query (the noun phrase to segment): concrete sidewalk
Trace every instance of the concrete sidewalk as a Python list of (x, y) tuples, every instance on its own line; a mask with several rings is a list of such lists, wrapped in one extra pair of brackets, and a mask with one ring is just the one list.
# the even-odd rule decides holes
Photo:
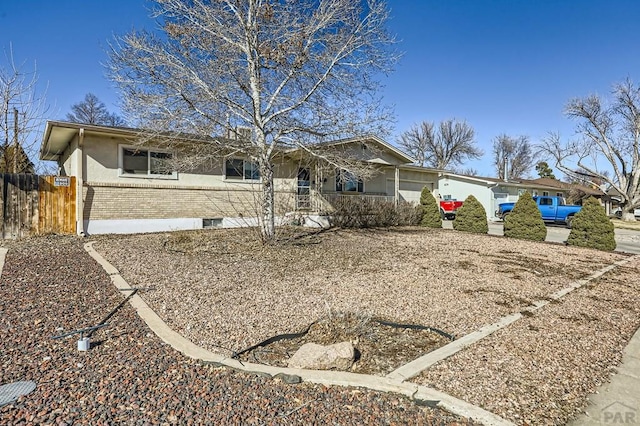
[(638, 329), (623, 352), (622, 364), (617, 368), (617, 373), (612, 377), (611, 382), (603, 385), (589, 399), (590, 405), (586, 408), (586, 413), (570, 424), (574, 426), (591, 425), (627, 425), (640, 424), (640, 329)]

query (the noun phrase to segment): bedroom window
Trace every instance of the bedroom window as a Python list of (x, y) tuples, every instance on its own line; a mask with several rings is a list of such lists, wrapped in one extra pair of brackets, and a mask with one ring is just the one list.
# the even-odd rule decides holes
[(244, 159), (232, 159), (234, 158), (225, 160), (225, 179), (248, 181), (256, 181), (260, 179), (260, 172), (257, 164)]
[(353, 173), (343, 170), (338, 170), (336, 173), (336, 192), (355, 192), (364, 193), (364, 184), (362, 179), (358, 179)]
[(171, 162), (173, 155), (171, 152), (147, 148), (120, 146), (119, 155), (120, 175), (130, 177), (176, 178), (177, 178), (177, 173), (172, 166)]

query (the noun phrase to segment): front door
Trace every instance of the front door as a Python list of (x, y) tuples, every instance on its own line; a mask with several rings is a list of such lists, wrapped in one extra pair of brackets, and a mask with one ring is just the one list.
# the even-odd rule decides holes
[(298, 170), (297, 181), (296, 210), (311, 210), (310, 177), (310, 172), (309, 168), (301, 168)]

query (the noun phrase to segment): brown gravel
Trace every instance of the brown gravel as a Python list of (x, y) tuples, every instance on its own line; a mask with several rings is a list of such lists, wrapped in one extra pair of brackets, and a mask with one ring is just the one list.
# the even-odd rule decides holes
[[(285, 242), (265, 247), (255, 242), (255, 235), (245, 230), (221, 230), (99, 238), (94, 247), (116, 266), (132, 285), (156, 287), (142, 295), (170, 326), (206, 349), (231, 354), (275, 335), (300, 331), (313, 321), (338, 312), (431, 326), (460, 337), (522, 308), (626, 256), (587, 249), (438, 230), (405, 229), (390, 231), (334, 231), (298, 238), (285, 234)], [(563, 424), (585, 407), (587, 395), (606, 379), (620, 360), (621, 350), (640, 323), (638, 312), (638, 260), (621, 272), (610, 272), (592, 288), (581, 290), (502, 330), (430, 369), (414, 380), (445, 391), (520, 424)]]
[(210, 350), (230, 355), (278, 334), (297, 332), (332, 312), (344, 312), (434, 327), (459, 337), (565, 287), (570, 282), (624, 257), (620, 254), (487, 236), (477, 236), (445, 230), (359, 231), (334, 231), (292, 240), (287, 243), (264, 247), (257, 243), (252, 232), (242, 229), (100, 238), (93, 247), (114, 265), (131, 285), (156, 288), (141, 294), (151, 307), (174, 329), (195, 343)]
[(239, 355), (240, 360), (282, 367), (286, 367), (291, 356), (305, 343), (312, 343), (327, 345), (347, 341), (352, 343), (356, 349), (356, 361), (350, 370), (355, 373), (385, 375), (400, 367), (408, 362), (451, 342), (451, 339), (435, 331), (409, 324), (392, 324), (368, 317), (347, 313), (333, 313), (327, 317), (310, 325), (304, 332), (293, 335), (276, 336), (272, 341), (263, 342), (259, 346)]
[(551, 303), (531, 316), (517, 322), (429, 369), (412, 381), (437, 388), (520, 424), (563, 424), (578, 415), (585, 406), (585, 396), (592, 393), (612, 375), (621, 358), (622, 351), (640, 325), (640, 261), (637, 257), (633, 262), (610, 273), (571, 293), (557, 303)]
[[(0, 425), (54, 424), (58, 425), (81, 424), (97, 425), (118, 424), (334, 424), (350, 425), (373, 424), (464, 424), (462, 420), (441, 411), (417, 406), (404, 397), (365, 390), (306, 384), (288, 385), (276, 380), (201, 365), (178, 354), (152, 334), (127, 304), (109, 320), (109, 326), (98, 331), (92, 337), (94, 345), (88, 353), (76, 350), (76, 337), (52, 341), (51, 336), (71, 330), (96, 324), (124, 298), (115, 291), (108, 276), (82, 249), (83, 240), (71, 237), (45, 237), (8, 244), (9, 250), (0, 282), (0, 385), (23, 380), (34, 380), (37, 384), (37, 390), (14, 403), (0, 408)], [(138, 262), (145, 265), (145, 253), (140, 253)]]

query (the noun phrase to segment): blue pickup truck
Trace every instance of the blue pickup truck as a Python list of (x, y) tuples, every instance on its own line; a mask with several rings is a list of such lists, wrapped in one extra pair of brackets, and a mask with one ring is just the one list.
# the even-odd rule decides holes
[[(545, 222), (549, 222), (561, 224), (565, 224), (570, 229), (572, 221), (575, 214), (580, 211), (581, 206), (573, 205), (566, 205), (564, 200), (562, 197), (554, 196), (534, 196), (533, 198), (537, 205)], [(496, 216), (502, 219), (510, 213), (516, 203), (500, 203)]]

